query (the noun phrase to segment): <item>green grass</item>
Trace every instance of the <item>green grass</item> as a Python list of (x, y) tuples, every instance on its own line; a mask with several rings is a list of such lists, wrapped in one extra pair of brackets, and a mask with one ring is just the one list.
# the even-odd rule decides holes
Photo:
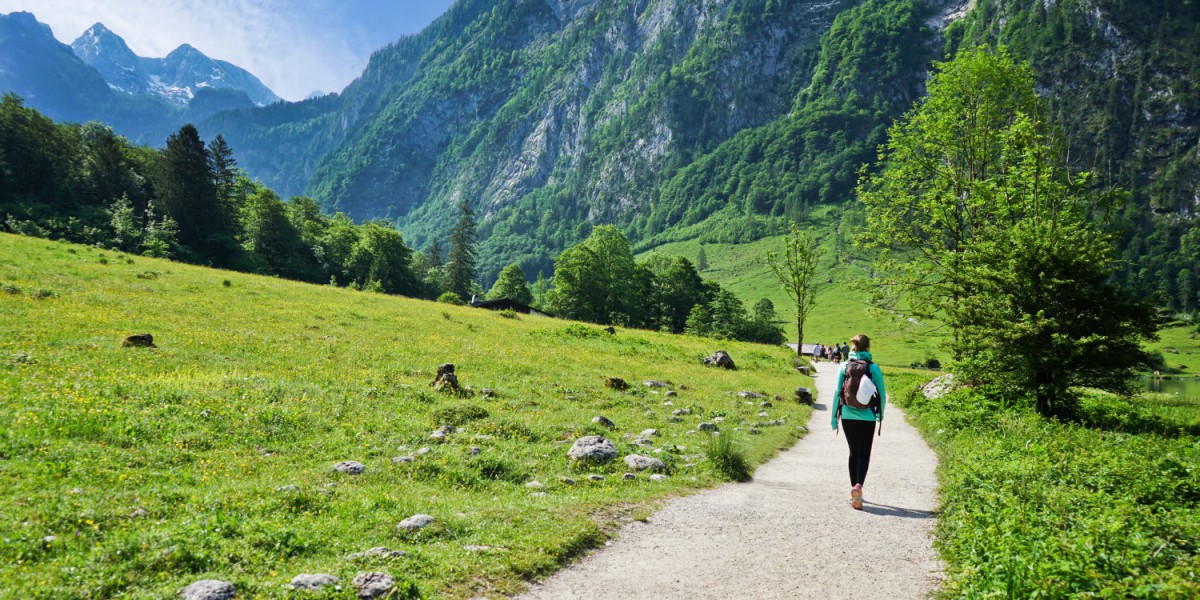
[[(949, 341), (946, 331), (933, 323), (912, 323), (903, 315), (893, 315), (872, 310), (867, 304), (865, 292), (853, 289), (850, 282), (867, 277), (871, 263), (846, 243), (840, 260), (836, 251), (837, 212), (831, 207), (821, 207), (814, 210), (811, 221), (801, 226), (810, 226), (820, 240), (824, 253), (819, 269), (816, 305), (805, 323), (805, 343), (845, 343), (856, 334), (865, 333), (872, 338), (873, 357), (882, 365), (905, 366), (935, 357), (944, 364), (948, 362), (948, 352), (940, 346)], [(769, 250), (782, 251), (781, 237), (773, 237), (746, 244), (703, 244), (709, 267), (701, 275), (726, 287), (750, 306), (762, 298), (771, 299), (782, 320), (786, 339), (793, 344), (796, 336), (795, 307), (764, 260)], [(701, 246), (698, 240), (663, 244), (650, 252), (684, 256), (695, 263)], [(643, 260), (648, 252), (638, 257)]]
[[(19, 598), (170, 598), (191, 581), (212, 577), (235, 582), (242, 598), (289, 598), (284, 585), (299, 572), (328, 573), (341, 577), (344, 590), (325, 597), (353, 597), (349, 580), (360, 570), (383, 570), (414, 583), (428, 597), (470, 597), (514, 592), (606, 538), (615, 524), (669, 497), (725, 481), (705, 460), (704, 435), (692, 432), (700, 421), (724, 416), (723, 432), (754, 425), (759, 408), (731, 393), (746, 389), (789, 398), (794, 387), (812, 383), (794, 372), (786, 349), (623, 329), (611, 337), (594, 326), (523, 316), (516, 319), (473, 309), (207, 269), (30, 238), (0, 237), (0, 420), (0, 590)], [(581, 469), (568, 463), (566, 452), (574, 438), (605, 433), (624, 454), (654, 452), (673, 468), (668, 481), (622, 480), (623, 463)], [(811, 409), (789, 401), (776, 401), (771, 415), (788, 423), (737, 437), (752, 467), (799, 438)], [(496, 397), (442, 395), (428, 385), (441, 362), (454, 362), (462, 384), (495, 390)], [(408, 558), (351, 562), (343, 556), (375, 546), (404, 550)], [(719, 348), (729, 351), (740, 367), (736, 372), (705, 368), (699, 358)], [(415, 513), (433, 514), (437, 524), (417, 533), (400, 532), (395, 524)], [(152, 332), (158, 349), (121, 348), (124, 335)], [(645, 379), (674, 382), (679, 396), (670, 398), (638, 385)], [(357, 459), (368, 469), (357, 477), (332, 472), (333, 463)], [(623, 437), (648, 428), (661, 432), (645, 450)], [(603, 377), (617, 375), (635, 384), (629, 393), (604, 388)], [(464, 428), (439, 444), (428, 436), (442, 424)], [(600, 413), (616, 422), (612, 433), (589, 422)], [(425, 447), (431, 450), (405, 465), (391, 462)], [(691, 408), (694, 414), (672, 423), (673, 408)], [(542, 497), (524, 485), (534, 479), (544, 484)]]
[(1189, 326), (1176, 326), (1162, 329), (1159, 333), (1160, 337), (1159, 341), (1149, 345), (1150, 349), (1161, 352), (1167, 367), (1171, 371), (1177, 371), (1180, 377), (1200, 377), (1200, 332), (1194, 324)]
[(1002, 408), (965, 390), (935, 401), (896, 392), (896, 397), (938, 453), (941, 497), (935, 543), (949, 566), (941, 597), (1000, 598), (1191, 598), (1200, 597), (1200, 449), (1195, 401), (1184, 411), (1170, 399), (1148, 393), (1132, 403), (1103, 393), (1086, 392), (1083, 404), (1085, 424), (1067, 424), (1044, 420), (1029, 411)]

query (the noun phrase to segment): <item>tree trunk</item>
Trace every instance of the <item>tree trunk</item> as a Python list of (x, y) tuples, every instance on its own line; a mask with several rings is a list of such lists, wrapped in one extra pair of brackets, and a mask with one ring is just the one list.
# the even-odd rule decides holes
[(803, 330), (803, 321), (798, 318), (797, 325), (798, 336), (797, 339), (797, 356), (802, 356)]

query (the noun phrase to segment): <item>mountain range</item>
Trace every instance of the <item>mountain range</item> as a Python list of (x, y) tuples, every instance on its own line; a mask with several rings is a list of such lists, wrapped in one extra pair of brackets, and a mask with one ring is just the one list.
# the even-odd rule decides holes
[(176, 107), (185, 108), (194, 98), (197, 91), (205, 89), (224, 89), (244, 91), (255, 105), (262, 106), (282, 100), (252, 74), (230, 63), (210, 58), (188, 44), (183, 44), (163, 58), (147, 58), (136, 55), (121, 37), (113, 33), (102, 24), (97, 22), (70, 45), (76, 56), (99, 71), (109, 85), (119, 91), (134, 95), (145, 95), (161, 97)]
[(137, 56), (123, 39), (98, 22), (68, 46), (56, 40), (50, 28), (30, 13), (19, 12), (0, 16), (0, 91), (17, 93), (31, 106), (58, 120), (81, 122), (97, 120), (107, 123), (126, 136), (145, 143), (161, 144), (167, 134), (186, 122), (197, 121), (221, 110), (256, 107), (277, 102), (281, 99), (249, 72), (225, 61), (213, 59), (184, 43), (163, 59)]
[(462, 202), (479, 215), (481, 280), (490, 281), (507, 263), (520, 262), (528, 274), (551, 270), (558, 252), (584, 238), (595, 224), (616, 223), (641, 251), (672, 240), (749, 241), (774, 232), (779, 218), (802, 217), (811, 206), (849, 202), (862, 165), (872, 162), (890, 124), (920, 99), (932, 66), (967, 45), (1002, 45), (1031, 65), (1054, 122), (1065, 134), (1071, 160), (1106, 185), (1126, 189), (1129, 199), (1117, 213), (1127, 266), (1125, 283), (1168, 298), (1195, 293), (1196, 284), (1183, 282), (1182, 246), (1200, 207), (1200, 2), (1158, 0), (677, 0), (461, 0), (418, 35), (404, 37), (374, 53), (364, 72), (343, 91), (298, 102), (268, 102), (244, 88), (247, 100), (230, 110), (189, 113), (209, 88), (234, 76), (173, 78), (108, 41), (107, 31), (96, 27), (75, 45), (91, 66), (59, 43), (14, 48), (0, 25), (0, 61), (21, 52), (43, 72), (42, 102), (52, 89), (69, 103), (101, 85), (109, 90), (109, 121), (121, 132), (141, 140), (123, 102), (170, 103), (160, 92), (171, 89), (177, 104), (192, 90), (186, 110), (172, 105), (176, 117), (192, 117), (206, 138), (224, 134), (244, 169), (285, 195), (310, 195), (329, 211), (396, 222), (414, 248), (444, 240)]

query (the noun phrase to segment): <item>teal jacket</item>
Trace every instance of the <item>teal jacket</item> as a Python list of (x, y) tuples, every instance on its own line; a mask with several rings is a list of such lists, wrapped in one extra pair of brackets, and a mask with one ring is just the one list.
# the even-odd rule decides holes
[[(868, 373), (878, 389), (880, 401), (878, 420), (882, 421), (886, 404), (886, 394), (883, 375), (878, 365), (872, 362)], [(878, 419), (871, 409), (860, 409), (847, 406), (841, 406), (841, 419), (874, 421)], [(831, 425), (833, 429), (837, 429), (837, 422), (838, 406), (841, 400), (836, 395), (830, 402), (831, 418)], [(842, 363), (836, 380), (835, 395), (841, 392), (847, 363)], [(848, 359), (872, 360), (871, 353), (864, 351), (857, 352), (851, 351)]]

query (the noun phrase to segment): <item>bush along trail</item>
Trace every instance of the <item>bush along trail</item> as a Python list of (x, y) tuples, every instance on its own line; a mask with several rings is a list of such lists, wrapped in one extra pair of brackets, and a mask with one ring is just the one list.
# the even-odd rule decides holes
[(830, 430), (828, 408), (837, 373), (835, 364), (821, 363), (817, 375), (818, 403), (808, 427), (812, 429), (797, 445), (757, 469), (751, 482), (733, 483), (670, 502), (662, 510), (626, 527), (610, 545), (547, 580), (522, 598), (529, 600), (584, 597), (690, 599), (767, 598), (922, 598), (936, 590), (942, 566), (931, 544), (936, 500), (935, 456), (897, 407), (889, 407), (883, 435), (876, 439), (862, 512), (848, 506), (847, 444)]

